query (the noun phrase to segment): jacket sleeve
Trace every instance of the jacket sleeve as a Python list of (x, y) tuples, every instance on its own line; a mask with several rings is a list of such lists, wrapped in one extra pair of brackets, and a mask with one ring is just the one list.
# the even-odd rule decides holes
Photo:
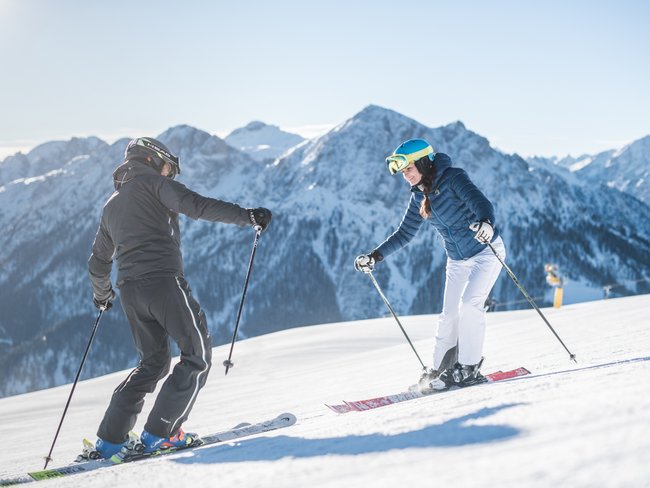
[(92, 252), (88, 261), (88, 267), (94, 295), (100, 300), (108, 298), (112, 289), (111, 280), (111, 276), (112, 260), (114, 252), (114, 244), (102, 221), (97, 232), (93, 245)]
[(203, 196), (189, 189), (179, 182), (164, 178), (161, 183), (158, 189), (158, 196), (161, 202), (169, 209), (175, 212), (183, 214), (193, 219), (197, 219), (234, 224), (241, 226), (250, 225), (250, 221), (248, 211), (244, 208), (236, 204)]
[(473, 183), (465, 171), (459, 169), (458, 174), (453, 177), (451, 181), (451, 188), (456, 194), (468, 207), (476, 216), (478, 221), (482, 221), (489, 220), (494, 226), (495, 220), (494, 209), (492, 204), (478, 188)]
[(412, 194), (405, 214), (397, 230), (380, 245), (376, 249), (384, 258), (407, 245), (415, 236), (419, 229), (423, 219), (419, 212), (419, 205), (416, 200), (414, 194)]

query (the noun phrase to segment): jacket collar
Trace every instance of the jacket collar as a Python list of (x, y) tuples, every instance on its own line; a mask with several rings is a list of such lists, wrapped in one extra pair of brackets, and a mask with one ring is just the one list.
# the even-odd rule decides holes
[(145, 175), (161, 175), (156, 170), (148, 165), (137, 160), (126, 160), (124, 163), (117, 167), (113, 174), (113, 181), (115, 189), (119, 189), (122, 185), (138, 176)]

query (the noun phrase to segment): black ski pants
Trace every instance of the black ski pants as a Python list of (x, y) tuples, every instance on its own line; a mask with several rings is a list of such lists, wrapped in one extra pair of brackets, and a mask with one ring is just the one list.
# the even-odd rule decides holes
[(211, 342), (204, 313), (194, 298), (186, 281), (182, 277), (164, 276), (128, 281), (120, 287), (120, 299), (131, 329), (140, 360), (138, 365), (114, 391), (108, 408), (98, 430), (98, 435), (101, 439), (115, 443), (124, 442), (133, 428), (144, 404), (145, 395), (154, 391), (158, 382), (168, 374), (171, 361), (170, 337), (176, 342), (181, 352), (180, 360), (166, 380), (157, 396), (144, 428), (149, 432), (160, 437), (168, 437), (176, 434), (179, 428), (188, 417), (199, 391), (205, 383), (211, 364)]

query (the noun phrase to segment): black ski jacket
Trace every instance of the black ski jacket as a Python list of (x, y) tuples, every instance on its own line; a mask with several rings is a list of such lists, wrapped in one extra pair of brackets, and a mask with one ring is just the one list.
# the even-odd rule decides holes
[(182, 184), (167, 177), (162, 176), (151, 167), (138, 161), (127, 161), (118, 167), (113, 174), (115, 190), (104, 206), (100, 223), (88, 263), (94, 294), (100, 301), (109, 298), (111, 289), (111, 272), (113, 257), (117, 262), (117, 287), (128, 281), (153, 276), (183, 276), (183, 269), (178, 214), (181, 213), (195, 219), (236, 224), (241, 226), (250, 225), (248, 210), (235, 204), (202, 196), (190, 190)]

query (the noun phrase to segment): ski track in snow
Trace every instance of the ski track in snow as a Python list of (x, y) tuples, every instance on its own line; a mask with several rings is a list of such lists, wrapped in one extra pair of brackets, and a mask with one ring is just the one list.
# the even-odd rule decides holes
[[(419, 377), (419, 365), (392, 318), (302, 327), (238, 342), (234, 355), (235, 366), (225, 378), (220, 360), (227, 356), (228, 346), (215, 347), (211, 375), (185, 427), (207, 434), (246, 421), (255, 422), (288, 410), (298, 416), (298, 424), (287, 429), (145, 461), (44, 482), (44, 486), (155, 486), (172, 481), (186, 486), (273, 487), (395, 486), (537, 487), (558, 486), (585, 487), (650, 487), (650, 399), (645, 384), (650, 374), (650, 294), (543, 310), (570, 350), (577, 355), (578, 364), (570, 362), (565, 351), (533, 310), (490, 313), (485, 349), (485, 372), (525, 365), (533, 375), (409, 401), (369, 411), (336, 415), (323, 405), (400, 392)], [(5, 439), (27, 439), (3, 451), (0, 461), (0, 478), (41, 469), (71, 386), (67, 385), (0, 400), (0, 415)], [(127, 372), (120, 372), (79, 383), (56, 447), (52, 467), (65, 464), (79, 452), (83, 436), (92, 439), (111, 393)], [(436, 315), (403, 317), (403, 322), (421, 356), (430, 363)], [(150, 395), (135, 430), (140, 431), (153, 401)]]

